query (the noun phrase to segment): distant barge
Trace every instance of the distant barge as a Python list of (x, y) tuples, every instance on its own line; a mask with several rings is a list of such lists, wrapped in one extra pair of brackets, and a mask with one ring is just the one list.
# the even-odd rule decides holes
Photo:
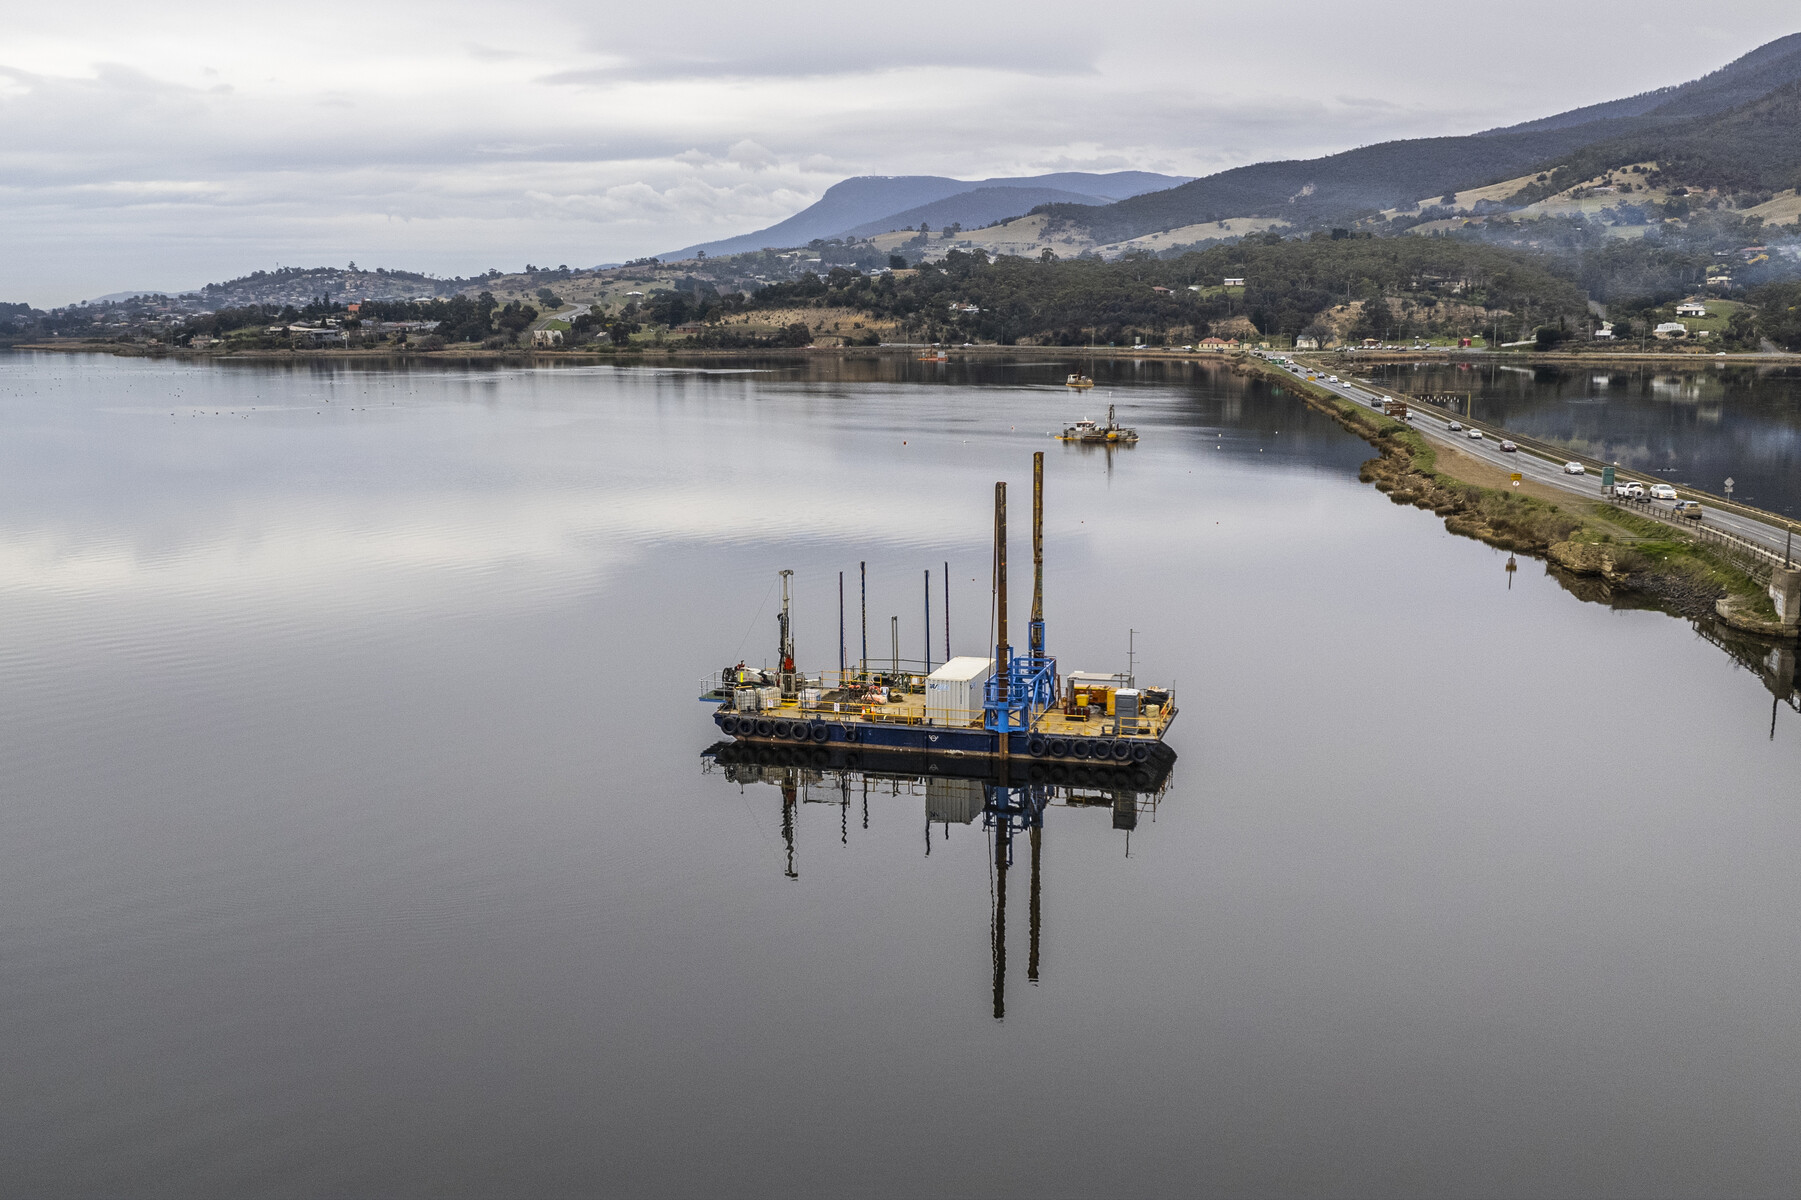
[(1109, 405), (1107, 424), (1101, 425), (1092, 419), (1082, 419), (1065, 428), (1059, 436), (1060, 440), (1083, 443), (1132, 444), (1140, 437), (1135, 429), (1119, 425), (1115, 417), (1115, 406)]
[(993, 760), (1003, 772), (1013, 763), (1027, 776), (1030, 765), (1075, 767), (1155, 778), (1167, 772), (1176, 754), (1163, 740), (1178, 711), (1173, 693), (1166, 687), (1139, 687), (1132, 672), (1059, 674), (1057, 660), (1046, 652), (1043, 613), (1043, 453), (1034, 455), (1034, 596), (1027, 651), (1017, 655), (1009, 644), (1007, 621), (1006, 484), (996, 483), (994, 579), (997, 642), (992, 657), (954, 656), (935, 669), (928, 663), (842, 663), (839, 671), (806, 675), (795, 668), (786, 570), (781, 573), (783, 600), (779, 621), (778, 669), (730, 667), (708, 682), (702, 700), (718, 704), (712, 717), (722, 733), (742, 743), (822, 752), (817, 757), (841, 762), (844, 752)]

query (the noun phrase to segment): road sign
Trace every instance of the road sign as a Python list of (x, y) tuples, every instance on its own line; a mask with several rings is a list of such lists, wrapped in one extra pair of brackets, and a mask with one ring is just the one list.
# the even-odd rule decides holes
[(1735, 486), (1735, 482), (1733, 478), (1729, 477), (1724, 482), (1724, 490), (1727, 497), (1730, 498)]
[(1513, 486), (1518, 487), (1520, 484), (1523, 477), (1521, 472), (1513, 472), (1510, 477)]
[(1615, 478), (1615, 468), (1612, 466), (1604, 466), (1602, 477), (1602, 486), (1604, 490), (1610, 489), (1614, 486)]

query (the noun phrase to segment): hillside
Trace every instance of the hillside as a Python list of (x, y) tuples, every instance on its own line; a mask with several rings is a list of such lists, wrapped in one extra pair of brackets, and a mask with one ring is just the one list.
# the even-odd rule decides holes
[[(1321, 158), (1254, 164), (1103, 206), (1051, 205), (1042, 210), (1058, 223), (1096, 243), (1115, 242), (1181, 226), (1241, 216), (1277, 217), (1297, 224), (1323, 224), (1375, 210), (1414, 205), (1423, 196), (1466, 190), (1550, 167), (1594, 148), (1601, 155), (1585, 169), (1679, 156), (1702, 166), (1718, 161), (1744, 180), (1780, 179), (1790, 163), (1786, 150), (1762, 170), (1752, 169), (1753, 136), (1776, 138), (1785, 147), (1796, 130), (1784, 90), (1801, 80), (1801, 37), (1798, 33), (1768, 44), (1707, 76), (1683, 85), (1474, 135), (1389, 142)], [(1724, 132), (1736, 140), (1725, 159), (1710, 141)]]
[(258, 271), (234, 280), (207, 284), (196, 293), (196, 298), (210, 308), (242, 307), (248, 305), (305, 305), (321, 296), (343, 299), (408, 300), (451, 296), (464, 288), (463, 280), (443, 280), (412, 272), (386, 270), (358, 270), (353, 263), (347, 268), (279, 268), (274, 271)]
[[(817, 202), (792, 217), (760, 231), (695, 245), (659, 257), (666, 259), (690, 259), (701, 253), (714, 257), (771, 248), (803, 246), (812, 241), (917, 226), (922, 219), (933, 226), (986, 224), (1002, 217), (1021, 215), (1045, 199), (1024, 203), (1028, 191), (1065, 193), (1083, 204), (1103, 204), (1181, 183), (1181, 178), (1147, 172), (1127, 171), (1102, 174), (1065, 172), (1037, 176), (970, 181), (934, 176), (869, 176), (850, 178), (830, 187)], [(934, 206), (979, 192), (985, 194), (962, 205)], [(904, 216), (932, 207), (934, 215), (906, 220)], [(1005, 198), (1000, 193), (1019, 188), (1021, 195)]]

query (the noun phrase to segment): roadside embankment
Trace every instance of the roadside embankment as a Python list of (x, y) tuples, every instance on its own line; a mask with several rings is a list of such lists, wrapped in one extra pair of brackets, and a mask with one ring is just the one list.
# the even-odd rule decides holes
[(1744, 631), (1786, 638), (1764, 584), (1755, 577), (1755, 568), (1723, 548), (1702, 543), (1684, 531), (1595, 500), (1587, 500), (1527, 482), (1517, 488), (1495, 467), (1451, 448), (1435, 446), (1409, 424), (1362, 407), (1259, 360), (1243, 357), (1234, 361), (1234, 371), (1269, 379), (1373, 445), (1378, 455), (1361, 466), (1360, 476), (1397, 502), (1428, 509), (1444, 519), (1447, 530), (1509, 551), (1541, 557), (1567, 575), (1597, 578), (1617, 590), (1639, 593), (1675, 615), (1717, 618)]

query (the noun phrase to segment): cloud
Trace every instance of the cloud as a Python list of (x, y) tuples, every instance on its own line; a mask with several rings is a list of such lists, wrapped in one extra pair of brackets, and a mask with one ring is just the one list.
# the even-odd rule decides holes
[(733, 144), (727, 154), (728, 160), (749, 171), (760, 171), (769, 169), (777, 165), (777, 159), (771, 151), (752, 140), (744, 139)]
[(196, 0), (178, 27), (142, 5), (93, 0), (79, 26), (44, 8), (11, 14), (0, 77), (0, 298), (52, 303), (148, 284), (232, 275), (281, 261), (382, 261), (450, 275), (512, 261), (615, 261), (761, 227), (792, 214), (847, 174), (931, 173), (973, 178), (1064, 169), (1148, 169), (1195, 175), (1261, 159), (1318, 155), (1389, 138), (1468, 132), (1697, 76), (1764, 40), (1738, 30), (1787, 28), (1786, 7), (1747, 0), (1731, 30), (1669, 40), (1659, 22), (1691, 19), (1673, 0), (1648, 0), (1629, 27), (1602, 13), (1522, 0), (1517, 21), (1484, 30), (1482, 54), (1470, 55), (1467, 28), (1413, 20), (1404, 4), (1350, 24), (1325, 0), (1280, 0), (1257, 25), (1222, 24), (1175, 0), (1151, 0), (1119, 14), (1057, 0), (1027, 10), (990, 0), (924, 1), (904, 13), (799, 0), (756, 6), (697, 0), (679, 9), (525, 5), (514, 0), (402, 0), (360, 12), (357, 32), (212, 0)]

